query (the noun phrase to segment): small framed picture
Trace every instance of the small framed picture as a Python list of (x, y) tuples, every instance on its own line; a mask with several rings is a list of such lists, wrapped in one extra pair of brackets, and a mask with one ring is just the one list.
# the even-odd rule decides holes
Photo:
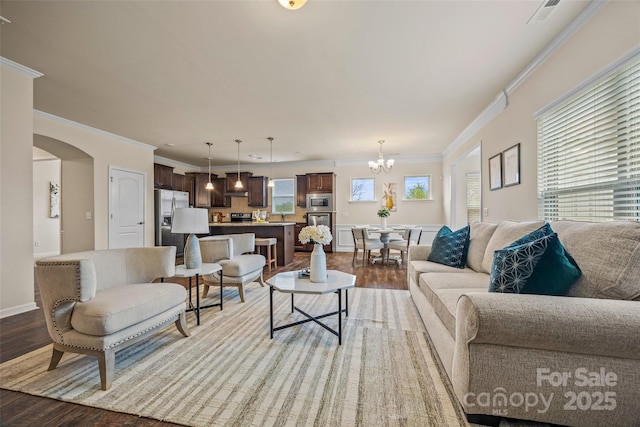
[(497, 154), (489, 159), (489, 170), (490, 190), (496, 190), (502, 188), (502, 153)]
[(504, 186), (506, 187), (520, 184), (520, 143), (519, 143), (503, 151), (504, 165)]

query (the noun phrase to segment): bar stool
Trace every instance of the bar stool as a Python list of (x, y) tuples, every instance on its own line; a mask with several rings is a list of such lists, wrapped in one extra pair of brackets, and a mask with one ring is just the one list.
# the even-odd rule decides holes
[(272, 263), (274, 268), (277, 268), (277, 238), (255, 238), (255, 242), (256, 252), (261, 253), (259, 247), (266, 247), (266, 264), (271, 272), (272, 269)]

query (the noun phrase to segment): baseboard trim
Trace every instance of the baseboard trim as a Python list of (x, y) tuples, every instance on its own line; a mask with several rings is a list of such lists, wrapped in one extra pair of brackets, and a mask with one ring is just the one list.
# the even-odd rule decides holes
[(7, 317), (13, 316), (19, 314), (37, 309), (39, 308), (35, 302), (24, 304), (0, 310), (0, 319)]

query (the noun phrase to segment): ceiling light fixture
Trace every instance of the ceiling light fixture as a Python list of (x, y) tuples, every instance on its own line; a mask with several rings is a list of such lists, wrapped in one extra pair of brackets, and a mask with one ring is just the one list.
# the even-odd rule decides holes
[(386, 173), (390, 172), (394, 164), (394, 159), (389, 159), (385, 161), (382, 152), (382, 144), (386, 141), (380, 140), (377, 142), (380, 144), (379, 151), (379, 156), (377, 161), (368, 161), (368, 165), (372, 173), (378, 174), (382, 169)]
[(206, 146), (207, 144), (209, 149), (209, 154), (207, 158), (208, 162), (208, 182), (205, 187), (206, 190), (212, 190), (215, 188), (214, 187), (211, 180), (211, 158), (212, 160), (211, 153), (211, 147), (212, 143), (208, 142), (206, 142)]
[(271, 165), (270, 177), (268, 183), (268, 187), (274, 187), (275, 184), (273, 178), (273, 137), (268, 137), (267, 139), (269, 140), (270, 144), (270, 167)]
[(236, 189), (242, 189), (243, 185), (240, 179), (240, 146), (241, 140), (235, 140), (235, 141), (238, 145), (238, 159), (237, 176), (237, 180), (234, 187)]
[(307, 0), (278, 0), (279, 3), (285, 8), (289, 10), (296, 10), (300, 8), (305, 4)]

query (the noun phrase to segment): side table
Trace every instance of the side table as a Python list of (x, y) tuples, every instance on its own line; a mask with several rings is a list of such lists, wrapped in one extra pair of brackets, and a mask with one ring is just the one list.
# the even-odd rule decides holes
[[(221, 311), (223, 310), (223, 286), (222, 275), (220, 275), (220, 302), (200, 307), (199, 285), (200, 283), (200, 275), (211, 274), (222, 270), (222, 267), (217, 263), (203, 263), (201, 267), (196, 269), (187, 269), (185, 265), (177, 265), (175, 269), (175, 273), (174, 277), (189, 277), (189, 307), (186, 311), (195, 311), (196, 315), (197, 325), (200, 325), (200, 310), (206, 308), (219, 306)], [(196, 280), (196, 303), (195, 308), (192, 302), (191, 288), (192, 284), (192, 279), (194, 276)]]

